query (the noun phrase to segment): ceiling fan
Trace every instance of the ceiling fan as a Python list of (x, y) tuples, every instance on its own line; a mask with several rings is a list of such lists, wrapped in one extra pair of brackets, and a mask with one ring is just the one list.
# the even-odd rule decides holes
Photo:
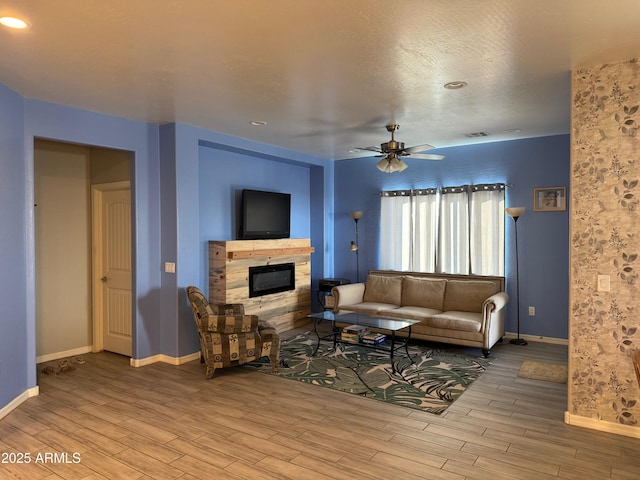
[(403, 142), (396, 141), (394, 137), (394, 132), (399, 129), (399, 124), (388, 124), (386, 127), (387, 131), (391, 133), (391, 141), (383, 143), (378, 147), (360, 147), (359, 150), (364, 150), (379, 153), (384, 158), (375, 165), (381, 171), (387, 173), (401, 172), (409, 166), (399, 157), (407, 157), (411, 156), (412, 158), (430, 160), (441, 160), (446, 158), (442, 155), (419, 153), (434, 148), (432, 145), (426, 144), (409, 147), (405, 147)]

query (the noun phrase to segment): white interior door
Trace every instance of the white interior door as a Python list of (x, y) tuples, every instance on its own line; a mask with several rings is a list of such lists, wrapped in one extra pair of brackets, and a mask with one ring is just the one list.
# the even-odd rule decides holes
[(99, 271), (96, 272), (99, 302), (94, 306), (99, 310), (98, 320), (95, 324), (95, 328), (100, 330), (102, 343), (98, 340), (98, 345), (102, 344), (102, 349), (128, 356), (132, 356), (132, 281), (131, 258), (131, 210), (130, 189), (128, 184), (121, 188), (101, 190), (96, 197), (99, 210), (98, 241), (97, 250)]

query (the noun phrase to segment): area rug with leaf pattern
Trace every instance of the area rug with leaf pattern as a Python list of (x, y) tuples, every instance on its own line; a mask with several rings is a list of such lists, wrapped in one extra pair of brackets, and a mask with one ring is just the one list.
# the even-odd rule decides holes
[[(483, 357), (478, 349), (459, 347), (448, 348), (444, 345), (418, 342), (409, 344), (409, 351), (412, 361), (408, 359), (403, 348), (394, 355), (395, 370), (391, 365), (388, 353), (356, 345), (339, 344), (335, 351), (331, 341), (321, 341), (317, 353), (312, 356), (317, 344), (317, 338), (312, 331), (283, 341), (281, 347), (281, 358), (286, 366), (280, 366), (278, 376), (314, 385), (325, 387), (435, 414), (441, 414), (463, 393), (465, 389), (485, 371), (491, 360)], [(268, 362), (257, 365), (259, 372), (272, 373)]]

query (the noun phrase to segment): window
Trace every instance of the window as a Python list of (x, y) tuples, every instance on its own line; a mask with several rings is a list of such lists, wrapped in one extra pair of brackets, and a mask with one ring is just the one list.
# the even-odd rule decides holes
[(504, 275), (504, 184), (491, 184), (416, 190), (405, 190), (381, 193), (381, 236), (380, 269), (487, 275)]

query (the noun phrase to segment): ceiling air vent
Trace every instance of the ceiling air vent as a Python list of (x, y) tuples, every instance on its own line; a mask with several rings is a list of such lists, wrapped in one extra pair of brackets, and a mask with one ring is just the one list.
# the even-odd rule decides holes
[(486, 137), (490, 135), (489, 134), (485, 132), (475, 132), (473, 133), (469, 133), (465, 134), (465, 137), (470, 138)]

